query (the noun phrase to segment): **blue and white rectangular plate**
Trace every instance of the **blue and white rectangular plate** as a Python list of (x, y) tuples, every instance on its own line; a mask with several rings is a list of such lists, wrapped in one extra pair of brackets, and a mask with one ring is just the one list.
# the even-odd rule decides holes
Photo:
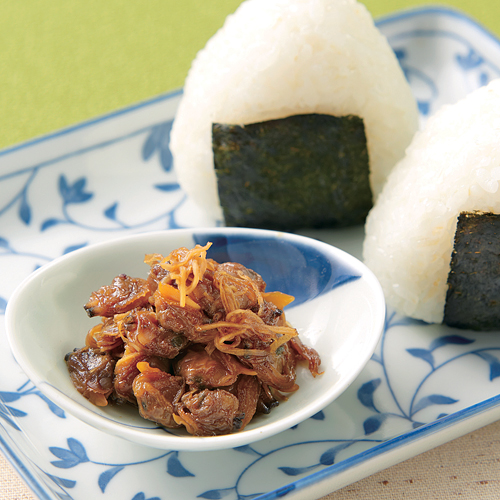
[[(500, 335), (461, 331), (437, 325), (426, 325), (389, 312), (383, 337), (372, 359), (350, 388), (328, 408), (301, 424), (270, 439), (237, 449), (200, 453), (156, 450), (111, 437), (70, 417), (39, 393), (15, 362), (8, 347), (3, 322), (0, 327), (0, 447), (39, 498), (85, 500), (92, 498), (136, 500), (287, 498), (294, 499), (316, 498), (500, 418)], [(216, 226), (217, 221), (211, 220), (186, 197), (177, 184), (168, 147), (170, 128), (181, 93), (173, 93), (0, 152), (0, 309), (2, 313), (13, 290), (33, 270), (59, 256), (80, 247), (119, 236), (167, 228)], [(443, 104), (450, 103), (500, 75), (500, 42), (471, 19), (458, 12), (441, 8), (428, 8), (400, 13), (377, 22), (395, 51), (418, 101), (422, 123)], [(363, 229), (359, 227), (340, 231), (307, 231), (307, 235), (322, 239), (360, 257)]]

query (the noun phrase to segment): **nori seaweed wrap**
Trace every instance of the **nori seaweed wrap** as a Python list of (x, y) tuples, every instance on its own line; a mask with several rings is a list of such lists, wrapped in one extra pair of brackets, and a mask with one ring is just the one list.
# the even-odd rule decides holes
[(491, 213), (469, 213), (463, 212), (459, 215), (448, 278), (448, 286), (443, 323), (454, 327), (477, 330), (500, 330), (500, 215)]
[(218, 191), (226, 225), (289, 230), (306, 227), (338, 227), (363, 223), (368, 212), (372, 206), (372, 195), (369, 179), (369, 163), (364, 125), (361, 118), (353, 115), (338, 117), (321, 114), (305, 114), (241, 126), (237, 125), (213, 124), (212, 133), (215, 173), (217, 177)]

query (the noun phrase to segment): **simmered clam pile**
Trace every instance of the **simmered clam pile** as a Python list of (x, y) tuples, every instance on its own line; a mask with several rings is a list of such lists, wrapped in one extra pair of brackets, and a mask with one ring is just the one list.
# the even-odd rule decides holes
[(147, 279), (135, 278), (122, 274), (115, 277), (112, 283), (93, 292), (85, 308), (90, 317), (99, 316), (103, 319), (87, 333), (85, 346), (66, 355), (66, 360), (71, 378), (77, 390), (97, 406), (105, 406), (110, 403), (136, 405), (142, 417), (169, 428), (185, 427), (189, 433), (198, 436), (209, 436), (225, 434), (243, 429), (257, 413), (267, 413), (290, 393), (298, 389), (295, 379), (297, 363), (304, 362), (315, 377), (319, 374), (320, 357), (315, 350), (302, 344), (295, 329), (287, 323), (283, 309), (294, 298), (280, 292), (265, 292), (266, 284), (260, 275), (240, 264), (231, 262), (220, 264), (206, 257), (209, 244), (191, 249), (179, 248), (165, 257), (159, 254), (147, 255), (145, 261), (151, 267)]

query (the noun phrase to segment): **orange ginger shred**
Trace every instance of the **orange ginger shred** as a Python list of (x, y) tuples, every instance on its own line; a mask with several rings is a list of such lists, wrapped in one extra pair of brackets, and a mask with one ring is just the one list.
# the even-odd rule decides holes
[(160, 264), (165, 270), (169, 271), (169, 278), (175, 282), (180, 293), (179, 303), (183, 308), (186, 304), (188, 296), (194, 289), (203, 277), (208, 265), (206, 254), (212, 243), (208, 242), (205, 246), (196, 245), (193, 249), (189, 250), (184, 248), (176, 250), (163, 259)]
[(173, 302), (179, 304), (183, 307), (187, 306), (197, 310), (201, 307), (188, 296), (184, 295), (184, 304), (181, 303), (182, 291), (167, 283), (159, 282), (158, 285), (158, 291), (163, 298), (169, 302)]
[(295, 300), (295, 297), (278, 291), (272, 292), (266, 292), (262, 293), (262, 297), (267, 301), (272, 303), (281, 310)]

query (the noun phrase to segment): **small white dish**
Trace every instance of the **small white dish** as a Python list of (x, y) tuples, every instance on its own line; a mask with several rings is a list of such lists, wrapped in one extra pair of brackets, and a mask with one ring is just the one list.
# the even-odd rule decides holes
[[(163, 449), (198, 451), (233, 448), (263, 439), (293, 426), (318, 412), (339, 396), (351, 383), (369, 360), (379, 340), (385, 321), (385, 304), (382, 291), (375, 277), (360, 261), (339, 249), (311, 238), (279, 232), (249, 229), (221, 228), (215, 229), (175, 230), (140, 234), (90, 246), (70, 253), (42, 267), (23, 281), (10, 298), (6, 313), (7, 334), (14, 356), (33, 383), (54, 403), (83, 421), (99, 429), (141, 444)], [(99, 320), (90, 320), (82, 307), (92, 292), (122, 273), (137, 277), (146, 277), (149, 267), (142, 262), (146, 253), (167, 253), (179, 247), (190, 247), (208, 242), (214, 243), (207, 255), (220, 262), (229, 261), (239, 262), (261, 274), (266, 282), (268, 291), (278, 290), (295, 296), (296, 300), (286, 310), (288, 320), (298, 331), (303, 343), (316, 349), (321, 357), (323, 374), (314, 379), (306, 368), (299, 368), (297, 378), (300, 389), (268, 415), (259, 415), (241, 432), (216, 437), (195, 437), (181, 431), (166, 430), (141, 418), (135, 408), (120, 406), (96, 407), (77, 392), (70, 379), (64, 358), (65, 354), (84, 345), (86, 332)]]

